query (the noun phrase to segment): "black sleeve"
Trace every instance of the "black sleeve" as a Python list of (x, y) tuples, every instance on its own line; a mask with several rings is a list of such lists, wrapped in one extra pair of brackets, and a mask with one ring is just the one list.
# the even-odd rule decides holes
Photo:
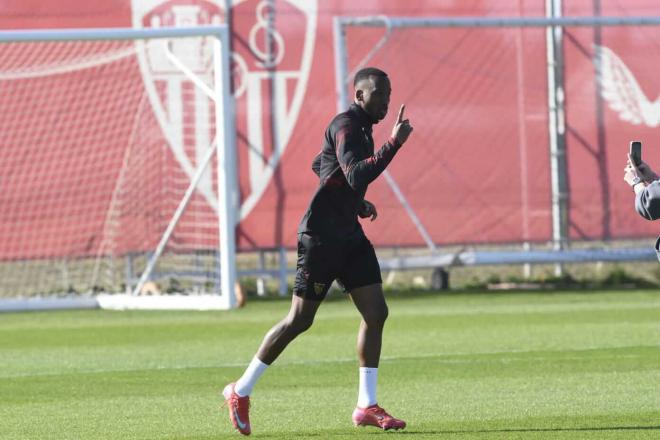
[(643, 217), (649, 220), (655, 220), (660, 218), (660, 180), (656, 180), (649, 185), (642, 191), (637, 194), (635, 200), (635, 207), (638, 213)]
[(354, 127), (349, 124), (337, 128), (334, 137), (337, 159), (340, 166), (349, 184), (354, 190), (359, 191), (365, 190), (367, 185), (377, 178), (385, 169), (401, 146), (391, 139), (387, 142), (373, 155), (362, 160), (357, 159), (359, 156), (356, 151), (360, 146), (362, 141), (360, 137), (364, 135), (360, 127)]
[(322, 150), (314, 159), (312, 163), (312, 170), (316, 175), (320, 177), (320, 172), (321, 160)]

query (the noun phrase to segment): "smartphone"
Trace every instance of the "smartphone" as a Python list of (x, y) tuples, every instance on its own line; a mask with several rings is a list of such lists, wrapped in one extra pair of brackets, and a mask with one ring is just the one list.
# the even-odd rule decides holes
[(630, 154), (632, 161), (635, 166), (639, 166), (640, 165), (642, 160), (641, 155), (641, 151), (642, 145), (640, 141), (631, 141), (630, 144)]

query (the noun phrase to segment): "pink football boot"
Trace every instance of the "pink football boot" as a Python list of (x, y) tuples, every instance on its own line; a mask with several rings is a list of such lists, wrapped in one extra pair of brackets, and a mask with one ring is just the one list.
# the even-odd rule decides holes
[(406, 427), (405, 421), (395, 418), (390, 415), (382, 408), (377, 405), (373, 405), (366, 408), (356, 408), (353, 413), (352, 418), (355, 426), (367, 426), (369, 425), (378, 427), (384, 430), (395, 429), (395, 430), (402, 429)]
[(230, 419), (234, 427), (243, 435), (250, 435), (251, 431), (249, 416), (249, 411), (250, 401), (249, 396), (241, 397), (234, 391), (235, 383), (230, 383), (224, 388), (223, 393), (226, 405), (228, 406)]

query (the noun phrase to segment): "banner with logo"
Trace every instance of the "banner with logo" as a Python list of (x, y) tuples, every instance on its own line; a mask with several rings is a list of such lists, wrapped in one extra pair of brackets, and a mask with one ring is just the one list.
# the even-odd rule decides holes
[[(384, 28), (350, 29), (346, 33), (349, 71), (362, 64), (384, 68), (391, 78), (393, 90), (389, 116), (373, 129), (377, 145), (388, 139), (399, 105), (406, 103), (406, 115), (416, 130), (389, 166), (390, 174), (436, 245), (550, 241), (552, 232), (545, 36), (544, 29), (392, 29), (380, 49), (374, 50), (387, 33)], [(161, 27), (231, 23), (233, 90), (237, 106), (237, 154), (241, 203), (237, 235), (239, 249), (295, 247), (297, 226), (319, 182), (310, 165), (322, 145), (325, 127), (336, 113), (333, 25), (334, 16), (543, 16), (545, 1), (493, 6), (493, 2), (380, 1), (358, 2), (303, 0), (110, 0), (105, 2), (61, 1), (4, 2), (0, 6), (0, 24), (5, 29), (95, 27)], [(46, 162), (53, 149), (79, 147), (67, 141), (70, 129), (58, 129), (50, 141), (25, 147), (25, 139), (11, 136), (15, 120), (0, 122), (0, 160), (12, 167), (0, 169), (0, 242), (0, 259), (96, 255), (106, 247), (110, 230), (115, 254), (153, 250), (178, 202), (166, 197), (164, 187), (184, 191), (205, 151), (214, 144), (213, 102), (167, 59), (167, 51), (183, 61), (196, 76), (212, 87), (212, 45), (205, 39), (135, 42), (132, 58), (107, 84), (139, 84), (144, 94), (103, 109), (103, 118), (112, 122), (115, 135), (96, 140), (95, 150), (109, 153), (102, 173), (83, 163), (74, 173), (94, 173), (98, 186), (91, 202), (89, 191), (74, 191), (76, 185), (55, 161), (35, 174), (33, 160), (21, 160), (20, 152), (29, 147)], [(659, 228), (635, 214), (633, 193), (622, 180), (629, 140), (643, 141), (643, 158), (660, 171), (660, 157), (654, 134), (660, 124), (659, 88), (654, 68), (660, 27), (567, 28), (564, 39), (567, 158), (570, 197), (569, 230), (572, 239), (604, 240), (655, 236)], [(368, 237), (377, 246), (424, 246), (422, 236), (390, 186), (382, 176), (368, 188), (367, 198), (375, 204), (379, 214), (376, 222), (362, 221)], [(208, 238), (217, 224), (217, 186), (214, 167), (203, 176), (190, 206), (196, 215), (184, 215), (173, 239), (191, 249), (216, 247), (218, 238)], [(165, 159), (141, 167), (135, 176), (121, 176), (126, 144), (137, 127), (150, 132), (141, 144), (165, 153)], [(633, 0), (621, 5), (594, 2), (566, 6), (565, 15), (644, 15), (648, 1)], [(34, 186), (19, 176), (46, 179), (55, 196), (59, 188), (72, 187), (63, 203), (48, 204), (34, 198)], [(108, 215), (119, 178), (137, 201), (116, 219)], [(47, 108), (62, 120), (80, 124), (88, 110), (62, 98), (59, 108)], [(76, 77), (62, 77), (58, 83), (26, 82), (23, 88), (34, 91), (57, 84), (66, 92), (67, 81), (77, 82)], [(16, 93), (0, 87), (0, 108), (15, 106)], [(25, 115), (41, 112), (22, 99)], [(193, 233), (202, 224), (210, 233), (201, 238)], [(95, 208), (71, 214), (77, 203)], [(106, 52), (119, 58), (125, 46)], [(81, 158), (91, 146), (79, 144)], [(152, 195), (140, 203), (143, 192)], [(66, 235), (74, 240), (53, 240)]]

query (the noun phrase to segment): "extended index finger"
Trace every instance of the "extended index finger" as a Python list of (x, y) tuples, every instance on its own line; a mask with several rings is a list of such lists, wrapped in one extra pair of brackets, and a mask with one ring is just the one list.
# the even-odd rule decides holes
[(398, 113), (397, 119), (397, 123), (398, 123), (402, 122), (403, 118), (403, 114), (405, 109), (405, 104), (402, 104)]

